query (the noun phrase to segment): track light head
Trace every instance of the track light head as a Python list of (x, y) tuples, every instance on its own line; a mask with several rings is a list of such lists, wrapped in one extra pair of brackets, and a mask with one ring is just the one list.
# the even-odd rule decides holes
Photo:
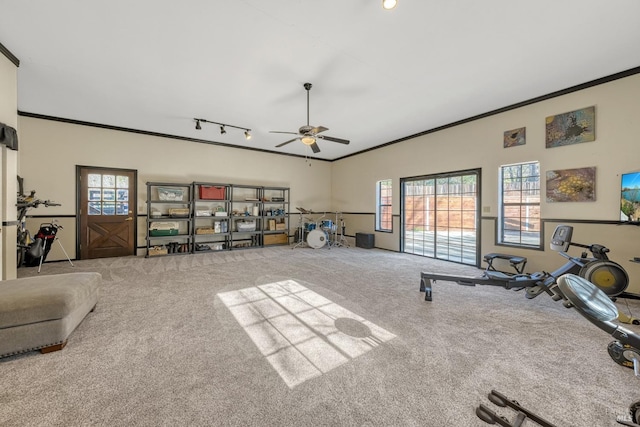
[(396, 7), (397, 3), (397, 0), (382, 0), (382, 4), (384, 9), (386, 10), (390, 10)]
[(252, 136), (249, 130), (246, 130), (244, 133), (246, 139), (249, 140), (250, 140)]
[(220, 133), (222, 134), (226, 134), (226, 130), (224, 125), (223, 125), (221, 126), (220, 127)]
[(197, 130), (201, 130), (201, 127), (200, 120), (196, 120), (196, 124), (195, 129)]

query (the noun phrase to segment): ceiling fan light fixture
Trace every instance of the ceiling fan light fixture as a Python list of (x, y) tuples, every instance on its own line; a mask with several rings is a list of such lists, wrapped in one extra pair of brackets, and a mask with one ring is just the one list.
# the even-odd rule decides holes
[(397, 0), (382, 0), (383, 9), (388, 10), (390, 10), (396, 7), (397, 3)]
[(249, 130), (246, 130), (244, 133), (246, 140), (250, 140), (252, 136)]
[(306, 145), (311, 145), (315, 143), (316, 141), (315, 137), (307, 135), (306, 135), (302, 137), (301, 136), (301, 141)]

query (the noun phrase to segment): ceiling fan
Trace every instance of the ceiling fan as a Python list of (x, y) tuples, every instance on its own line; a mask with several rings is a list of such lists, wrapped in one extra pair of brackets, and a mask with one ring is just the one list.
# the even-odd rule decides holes
[(304, 83), (304, 87), (307, 92), (307, 124), (299, 128), (298, 132), (270, 131), (272, 133), (277, 133), (299, 135), (294, 138), (275, 146), (277, 147), (281, 147), (298, 139), (306, 145), (310, 146), (314, 153), (320, 152), (320, 149), (317, 144), (318, 139), (345, 144), (350, 144), (349, 140), (322, 135), (319, 134), (328, 130), (328, 128), (321, 126), (315, 127), (309, 125), (309, 94), (312, 84), (310, 83)]

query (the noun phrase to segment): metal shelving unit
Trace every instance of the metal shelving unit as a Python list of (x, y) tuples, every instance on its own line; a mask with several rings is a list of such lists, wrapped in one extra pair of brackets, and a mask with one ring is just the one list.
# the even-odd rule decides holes
[(192, 185), (181, 183), (147, 182), (147, 209), (146, 232), (146, 257), (155, 256), (185, 254), (192, 253)]

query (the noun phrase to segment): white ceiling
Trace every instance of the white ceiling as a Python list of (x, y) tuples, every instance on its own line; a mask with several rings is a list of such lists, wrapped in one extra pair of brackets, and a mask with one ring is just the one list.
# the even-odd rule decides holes
[[(393, 11), (383, 11), (380, 0), (230, 0), (132, 0), (89, 1), (83, 0), (0, 0), (0, 42), (20, 60), (18, 71), (18, 110), (24, 112), (324, 159), (334, 159), (490, 111), (640, 66), (640, 0), (549, 0), (527, 1), (501, 0), (400, 0)], [(315, 154), (299, 141), (275, 149), (290, 136), (268, 133), (272, 130), (295, 131), (307, 122), (305, 81), (313, 84), (310, 94), (310, 124), (330, 128), (323, 134), (351, 140), (350, 146), (319, 140), (320, 153)], [(242, 131), (231, 129), (223, 136), (217, 126), (202, 124), (202, 131), (195, 130), (195, 117), (252, 129), (253, 139), (246, 141)]]

